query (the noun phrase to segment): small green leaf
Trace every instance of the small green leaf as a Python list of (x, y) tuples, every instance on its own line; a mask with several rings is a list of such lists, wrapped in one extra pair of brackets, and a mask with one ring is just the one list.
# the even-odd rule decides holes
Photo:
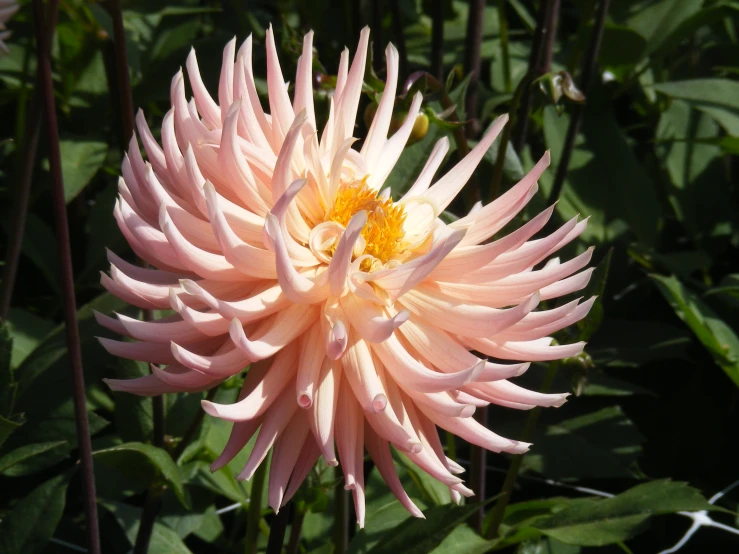
[(534, 527), (545, 534), (567, 544), (586, 546), (602, 546), (627, 540), (644, 530), (648, 520), (652, 516), (683, 511), (690, 512), (713, 509), (697, 489), (691, 487), (684, 483), (667, 480), (660, 480), (636, 486), (617, 496), (587, 503), (570, 506), (545, 519), (535, 523)]
[(6, 418), (0, 415), (0, 445), (1, 447), (8, 437), (19, 427), (25, 422), (20, 416), (16, 416), (12, 418)]
[(706, 304), (699, 297), (688, 290), (676, 277), (666, 277), (654, 274), (650, 276), (680, 319), (686, 323), (700, 341), (712, 355), (715, 361), (739, 387), (739, 338), (731, 328)]
[(70, 474), (62, 474), (45, 482), (32, 491), (29, 495), (19, 501), (8, 515), (0, 522), (0, 554), (31, 554), (42, 551), (53, 534), (61, 518), (64, 508), (66, 491)]
[(68, 444), (66, 441), (54, 441), (50, 442), (36, 443), (23, 446), (16, 449), (1, 457), (0, 458), (0, 473), (9, 476), (17, 476), (26, 474), (27, 472), (23, 470), (24, 462), (37, 456), (59, 448)]
[(462, 523), (481, 507), (480, 503), (461, 506), (438, 506), (427, 509), (424, 513), (425, 519), (414, 519), (400, 524), (386, 533), (384, 537), (368, 552), (371, 554), (378, 554), (392, 552), (402, 552), (406, 554), (424, 554), (432, 552), (454, 529), (458, 525)]
[(79, 139), (60, 140), (60, 146), (62, 162), (62, 171), (64, 180), (65, 202), (69, 203), (85, 188), (102, 166), (107, 154), (107, 144), (104, 142)]
[(119, 472), (126, 477), (135, 481), (149, 486), (160, 480), (165, 481), (172, 489), (183, 504), (187, 505), (180, 469), (165, 450), (147, 444), (133, 442), (94, 452), (94, 456), (103, 464)]

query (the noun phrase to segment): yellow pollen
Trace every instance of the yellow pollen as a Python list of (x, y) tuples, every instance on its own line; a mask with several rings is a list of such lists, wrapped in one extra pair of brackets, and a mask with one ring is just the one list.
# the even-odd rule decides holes
[[(403, 226), (406, 216), (403, 207), (394, 205), (391, 199), (382, 199), (366, 185), (366, 177), (361, 181), (355, 181), (342, 186), (337, 193), (334, 204), (327, 217), (327, 221), (334, 221), (346, 227), (353, 215), (363, 210), (367, 212), (367, 223), (361, 233), (366, 242), (365, 253), (379, 259), (383, 264), (392, 259), (405, 248)], [(372, 266), (368, 259), (366, 264), (362, 263), (362, 269), (366, 271)]]

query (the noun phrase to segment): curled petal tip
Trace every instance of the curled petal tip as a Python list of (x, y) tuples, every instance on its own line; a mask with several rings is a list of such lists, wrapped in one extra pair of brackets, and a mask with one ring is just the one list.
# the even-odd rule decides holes
[(312, 407), (313, 401), (312, 397), (308, 393), (302, 392), (304, 393), (299, 394), (297, 400), (298, 406), (304, 409), (308, 409)]
[(418, 442), (413, 440), (409, 440), (408, 443), (408, 451), (412, 453), (412, 454), (416, 454), (420, 453), (423, 449), (423, 446)]
[(218, 412), (217, 406), (213, 403), (207, 400), (203, 399), (201, 402), (201, 406), (206, 413), (214, 417), (218, 417), (219, 413)]
[(372, 405), (373, 410), (377, 413), (384, 411), (387, 405), (387, 398), (385, 394), (378, 394), (373, 398)]
[(472, 416), (475, 412), (476, 411), (476, 407), (472, 405), (465, 405), (462, 409), (460, 413), (459, 417), (464, 418), (468, 418)]

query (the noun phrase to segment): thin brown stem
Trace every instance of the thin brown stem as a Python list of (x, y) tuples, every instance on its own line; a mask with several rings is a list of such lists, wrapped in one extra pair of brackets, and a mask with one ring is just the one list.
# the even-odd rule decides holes
[(147, 494), (140, 520), (133, 552), (136, 554), (147, 554), (157, 515), (161, 508), (164, 489), (162, 486), (156, 485), (151, 487)]
[[(47, 124), (47, 132), (49, 143), (49, 161), (52, 184), (52, 193), (54, 220), (58, 246), (68, 359), (72, 378), (76, 430), (81, 466), (84, 503), (86, 516), (88, 552), (95, 554), (100, 554), (99, 529), (90, 433), (86, 405), (86, 400), (80, 341), (77, 319), (73, 268), (62, 173), (61, 157), (52, 76), (50, 47), (44, 22), (42, 0), (33, 0), (33, 14), (37, 47), (37, 57), (39, 69), (39, 81)], [(50, 13), (55, 14), (58, 8), (58, 0), (49, 0)], [(56, 18), (50, 18), (49, 23), (53, 22)]]
[(528, 73), (531, 77), (522, 96), (517, 112), (517, 123), (513, 132), (512, 144), (515, 150), (520, 153), (525, 143), (530, 115), (530, 111), (533, 100), (533, 94), (530, 88), (531, 82), (538, 77), (550, 71), (552, 62), (553, 50), (555, 42), (559, 10), (560, 0), (547, 0), (541, 4), (538, 16), (538, 20), (529, 60), (529, 69)]
[(473, 138), (479, 133), (478, 108), (478, 84), (480, 75), (483, 14), (485, 4), (485, 0), (469, 0), (469, 7), (464, 62), (465, 73), (470, 76), (466, 100), (466, 119), (471, 122), (467, 125), (466, 133), (468, 137)]
[(305, 509), (299, 509), (298, 504), (293, 504), (295, 512), (292, 524), (290, 536), (287, 548), (287, 554), (298, 554), (302, 527), (305, 516)]
[(432, 39), (431, 62), (430, 72), (438, 81), (443, 81), (443, 51), (444, 29), (444, 0), (432, 0)]
[[(175, 461), (177, 461), (184, 451), (188, 444), (192, 441), (200, 427), (204, 419), (205, 411), (201, 409), (199, 409), (194, 419), (183, 436), (182, 439), (174, 451), (172, 456)], [(212, 401), (218, 389), (217, 387), (208, 391), (206, 398), (207, 401)]]
[[(610, 0), (600, 0), (596, 14), (596, 20), (582, 66), (579, 88), (587, 99), (595, 68)], [(576, 104), (573, 109), (562, 154), (558, 164), (553, 186), (548, 199), (548, 204), (552, 204), (558, 199), (562, 189), (579, 128), (584, 109), (584, 104)]]
[[(0, 288), (0, 320), (6, 320), (9, 311), (17, 274), (29, 203), (31, 183), (43, 118), (41, 87), (37, 85), (27, 113), (26, 126), (21, 151), (22, 160), (20, 164), (17, 185), (13, 203), (13, 216), (10, 229), (7, 251)], [(56, 24), (58, 12), (55, 3), (48, 3), (45, 21), (46, 44), (50, 44)], [(40, 83), (40, 68), (37, 68), (36, 82)]]

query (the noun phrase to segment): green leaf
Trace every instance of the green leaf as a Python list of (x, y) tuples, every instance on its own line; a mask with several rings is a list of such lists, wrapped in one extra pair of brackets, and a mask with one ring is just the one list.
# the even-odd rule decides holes
[[(0, 473), (9, 476), (18, 476), (27, 474), (33, 471), (33, 465), (31, 465), (31, 471), (28, 470), (28, 464), (24, 463), (37, 456), (53, 450), (59, 450), (59, 447), (68, 445), (67, 441), (55, 441), (51, 442), (36, 443), (23, 446), (12, 451), (0, 458)], [(63, 456), (66, 456), (66, 449), (64, 449)]]
[(485, 539), (480, 536), (467, 525), (460, 525), (453, 530), (438, 546), (432, 550), (432, 554), (483, 554), (491, 549), (495, 541), (490, 541)]
[(739, 110), (739, 82), (720, 78), (704, 78), (655, 84), (653, 89), (675, 98), (717, 105)]
[(9, 311), (7, 323), (13, 342), (11, 365), (13, 367), (18, 367), (23, 361), (55, 326), (53, 322), (38, 316), (28, 311), (17, 308), (13, 308)]
[(727, 79), (715, 78), (705, 78), (661, 83), (653, 85), (654, 89), (674, 98), (689, 101), (693, 106), (709, 115), (732, 135), (739, 136), (739, 82)]
[(49, 286), (54, 292), (59, 293), (59, 265), (56, 253), (57, 245), (56, 237), (49, 224), (33, 213), (28, 213), (23, 237), (21, 251), (24, 256), (31, 260), (45, 278)]
[(577, 327), (579, 331), (578, 341), (588, 341), (599, 328), (603, 319), (603, 296), (609, 272), (613, 249), (611, 248), (596, 267), (587, 286), (582, 293), (584, 299), (588, 299), (594, 296), (598, 297), (594, 303), (590, 311), (586, 317), (577, 323)]
[(99, 462), (119, 472), (125, 477), (149, 486), (160, 480), (166, 482), (172, 489), (182, 504), (187, 505), (180, 469), (165, 450), (147, 444), (132, 442), (117, 446), (92, 453)]
[[(122, 392), (112, 392), (115, 402), (114, 420), (117, 432), (124, 441), (134, 441), (143, 442), (151, 437), (153, 430), (153, 423), (152, 402), (150, 398), (144, 397)], [(116, 365), (115, 379), (134, 379), (149, 374), (150, 370), (145, 363), (128, 360), (120, 359)]]
[(9, 436), (19, 427), (25, 422), (20, 416), (16, 416), (12, 418), (6, 418), (0, 415), (0, 446), (2, 446)]
[(46, 481), (17, 503), (9, 514), (0, 522), (0, 554), (31, 554), (42, 551), (53, 534), (61, 518), (65, 503), (65, 496), (69, 478), (69, 474), (63, 474)]
[[(19, 376), (19, 396), (31, 386), (34, 380), (62, 359), (67, 354), (65, 330), (65, 325), (61, 324), (56, 327), (20, 365), (17, 372)], [(83, 362), (85, 350), (90, 345), (97, 349), (101, 349), (94, 337), (102, 331), (92, 316), (95, 310), (105, 313), (124, 310), (126, 306), (124, 302), (109, 293), (104, 293), (79, 309), (77, 315), (83, 350)], [(69, 379), (64, 374), (64, 380)]]
[(476, 510), (480, 509), (481, 504), (471, 504), (462, 506), (438, 506), (427, 509), (424, 513), (425, 519), (414, 518), (410, 521), (402, 523), (386, 533), (383, 539), (370, 550), (370, 554), (378, 554), (390, 552), (402, 552), (406, 554), (425, 554), (431, 552), (452, 532), (455, 527), (470, 517)]
[(432, 125), (423, 139), (413, 145), (406, 147), (391, 172), (384, 184), (383, 188), (387, 187), (391, 188), (393, 198), (397, 198), (410, 188), (419, 174), (426, 162), (436, 142), (441, 136), (441, 132), (438, 126)]
[(646, 55), (657, 50), (670, 40), (674, 32), (701, 9), (702, 0), (663, 0), (644, 7), (640, 7), (636, 15), (627, 22), (627, 26), (641, 34), (646, 39), (647, 45)]
[[(162, 524), (155, 523), (147, 552), (151, 554), (192, 554), (191, 550), (186, 546), (175, 531)], [(141, 509), (121, 502), (105, 500), (100, 504), (112, 514), (125, 533), (132, 547), (135, 544), (141, 517)]]
[(654, 274), (650, 276), (680, 319), (684, 321), (710, 353), (716, 362), (735, 384), (739, 386), (739, 338), (731, 328), (706, 304), (690, 291), (675, 277), (666, 277)]
[(601, 546), (627, 540), (644, 530), (648, 519), (653, 516), (684, 511), (690, 512), (714, 509), (703, 497), (700, 492), (684, 483), (667, 480), (659, 480), (634, 487), (614, 497), (568, 507), (547, 518), (534, 523), (534, 527), (547, 535), (567, 544), (586, 546)]
[[(609, 406), (599, 410), (552, 424), (537, 432), (533, 440), (534, 445), (523, 461), (524, 467), (554, 479), (581, 478), (600, 478), (633, 477), (633, 472), (631, 467), (641, 453), (641, 444), (646, 440), (619, 406)], [(573, 457), (571, 452), (577, 452), (577, 456)]]
[[(12, 361), (12, 354), (14, 345), (14, 341), (10, 334), (9, 326), (5, 321), (0, 321), (0, 416), (3, 414), (11, 414), (15, 396), (16, 382), (13, 370)], [(0, 438), (0, 445), (3, 443)], [(0, 437), (2, 436), (0, 430)]]
[(60, 145), (65, 194), (65, 202), (69, 203), (85, 188), (102, 166), (107, 154), (107, 146), (106, 142), (78, 139), (60, 140)]

